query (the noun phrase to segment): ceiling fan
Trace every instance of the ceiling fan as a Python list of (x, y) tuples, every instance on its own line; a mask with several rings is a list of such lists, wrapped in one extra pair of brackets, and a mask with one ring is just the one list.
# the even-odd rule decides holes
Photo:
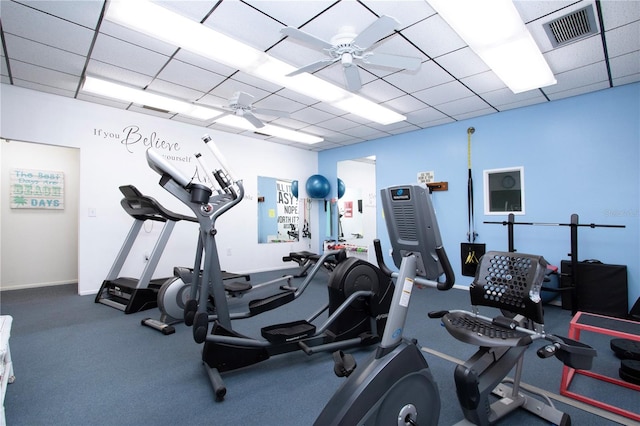
[(345, 28), (328, 42), (294, 27), (287, 27), (280, 30), (282, 34), (291, 37), (312, 47), (320, 49), (328, 53), (329, 57), (307, 65), (286, 75), (291, 76), (306, 72), (310, 73), (337, 62), (342, 64), (347, 86), (350, 91), (358, 91), (362, 86), (357, 63), (388, 67), (398, 69), (417, 70), (422, 62), (421, 58), (379, 53), (367, 50), (375, 43), (393, 32), (400, 24), (395, 18), (383, 15), (366, 28), (359, 34), (354, 34), (352, 29)]
[(227, 106), (218, 107), (226, 112), (243, 118), (250, 122), (254, 127), (259, 128), (266, 126), (255, 114), (279, 117), (290, 117), (287, 112), (269, 109), (257, 108), (253, 107), (252, 103), (255, 97), (245, 92), (237, 91), (229, 100)]

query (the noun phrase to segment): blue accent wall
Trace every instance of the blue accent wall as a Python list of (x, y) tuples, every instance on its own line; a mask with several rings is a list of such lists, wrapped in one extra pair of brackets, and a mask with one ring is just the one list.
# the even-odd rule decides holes
[[(472, 172), (474, 184), (474, 204), (476, 229), (479, 235), (476, 242), (485, 243), (488, 250), (507, 250), (507, 230), (505, 226), (486, 224), (482, 222), (506, 220), (507, 216), (483, 215), (483, 170), (519, 166), (524, 166), (526, 207), (526, 215), (516, 216), (516, 221), (543, 223), (569, 223), (571, 214), (578, 213), (580, 223), (625, 225), (625, 229), (579, 227), (579, 260), (597, 259), (605, 263), (628, 265), (629, 304), (640, 296), (640, 83), (628, 85), (532, 106), (511, 110), (363, 143), (319, 152), (319, 173), (335, 183), (337, 161), (372, 155), (376, 155), (376, 177), (378, 189), (397, 184), (416, 183), (419, 171), (435, 171), (435, 181), (448, 181), (449, 189), (445, 192), (434, 192), (432, 196), (444, 244), (455, 272), (457, 284), (469, 285), (472, 278), (461, 276), (460, 245), (467, 237), (467, 128), (474, 127), (476, 132), (472, 136)], [(516, 226), (515, 231), (515, 249), (521, 252), (543, 255), (550, 263), (560, 266), (560, 260), (568, 260), (570, 249), (570, 228), (557, 226)], [(381, 206), (377, 203), (377, 232), (386, 254), (390, 246), (382, 215)], [(336, 189), (332, 188), (332, 197), (337, 197)], [(321, 223), (321, 236), (326, 231)]]

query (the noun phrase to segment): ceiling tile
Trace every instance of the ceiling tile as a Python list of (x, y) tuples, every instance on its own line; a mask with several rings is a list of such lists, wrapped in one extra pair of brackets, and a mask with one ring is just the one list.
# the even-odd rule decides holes
[(448, 115), (456, 118), (463, 115), (468, 112), (473, 113), (480, 111), (484, 111), (486, 113), (493, 108), (476, 96), (472, 96), (439, 104), (434, 107)]
[(407, 113), (420, 109), (427, 107), (425, 103), (417, 99), (411, 95), (404, 95), (397, 98), (388, 101), (382, 104), (398, 112), (406, 115)]
[(26, 82), (38, 84), (52, 88), (65, 90), (73, 93), (77, 90), (79, 82), (79, 77), (66, 73), (57, 71), (15, 60), (10, 61), (11, 70), (14, 76), (14, 84), (25, 88)]
[(86, 75), (94, 77), (97, 77), (119, 83), (125, 83), (130, 86), (141, 88), (145, 87), (152, 81), (153, 77), (123, 68), (104, 62), (92, 59), (87, 66)]
[(413, 93), (415, 97), (432, 106), (437, 105), (459, 99), (465, 98), (473, 95), (472, 92), (458, 81), (452, 81), (447, 83), (446, 83)]
[(548, 95), (598, 83), (608, 80), (607, 70), (605, 62), (603, 61), (597, 63), (556, 74), (557, 84), (543, 88), (543, 91)]
[(265, 14), (280, 22), (285, 26), (299, 27), (319, 14), (324, 10), (332, 5), (335, 1), (331, 0), (295, 1), (267, 0), (245, 0), (246, 3), (259, 10)]
[(602, 81), (590, 85), (578, 86), (562, 91), (547, 94), (550, 100), (556, 100), (579, 95), (591, 92), (605, 89), (609, 88), (609, 81)]
[[(226, 77), (189, 64), (181, 61), (171, 60), (160, 72), (157, 76), (157, 78), (170, 82), (183, 85), (198, 91), (206, 93), (224, 81)], [(184, 75), (190, 76), (185, 80)]]
[(506, 88), (506, 86), (494, 72), (489, 70), (485, 72), (466, 77), (461, 79), (461, 82), (474, 92), (480, 94)]
[(413, 93), (427, 88), (437, 86), (455, 79), (434, 61), (427, 61), (422, 64), (419, 70), (410, 72), (408, 71), (393, 74), (386, 77), (385, 80), (408, 93)]
[(468, 47), (465, 47), (440, 56), (434, 61), (436, 62), (450, 73), (456, 78), (459, 79), (488, 71), (489, 67), (485, 63), (479, 56)]
[(130, 29), (106, 20), (104, 20), (101, 25), (101, 33), (129, 43), (167, 56), (171, 56), (178, 50), (177, 46), (167, 43), (144, 34)]
[(410, 39), (422, 52), (432, 58), (436, 58), (444, 54), (463, 48), (466, 44), (439, 15), (434, 15), (401, 32)]
[(605, 36), (607, 45), (607, 50), (610, 57), (615, 57), (629, 52), (638, 50), (638, 43), (629, 43), (629, 40), (633, 40), (640, 41), (640, 20), (605, 32)]
[(94, 59), (133, 71), (151, 76), (155, 76), (162, 68), (166, 63), (169, 58), (165, 55), (160, 54), (150, 50), (142, 48), (107, 35), (100, 35), (97, 39), (92, 55)]
[(396, 18), (400, 24), (399, 29), (406, 28), (436, 13), (434, 12), (428, 3), (422, 0), (405, 0), (400, 4), (395, 1), (375, 1), (368, 4), (368, 5), (378, 16), (387, 15)]
[[(243, 42), (257, 49), (264, 51), (278, 41), (281, 37), (280, 31), (282, 25), (270, 17), (239, 1), (223, 1), (217, 6), (213, 12), (203, 24), (206, 26)], [(242, 25), (238, 25), (237, 16), (242, 16)]]
[(637, 75), (640, 71), (640, 51), (636, 51), (634, 52), (619, 56), (610, 59), (610, 66), (612, 77), (614, 79), (633, 75)]
[(82, 75), (86, 59), (84, 55), (77, 54), (9, 34), (5, 35), (5, 42), (12, 59), (54, 70), (78, 76)]
[(627, 24), (631, 22), (640, 20), (640, 2), (636, 0), (632, 1), (601, 1), (600, 4), (602, 11), (602, 15), (604, 23), (605, 32)]
[(18, 3), (2, 1), (2, 30), (7, 33), (72, 52), (85, 55), (89, 50), (94, 32), (87, 28), (45, 13), (40, 12)]
[[(22, 3), (28, 3), (28, 7), (36, 9), (63, 19), (86, 27), (91, 29), (96, 26), (104, 3), (100, 1), (90, 1), (52, 0), (43, 1), (41, 0), (28, 0), (28, 2), (22, 1)], [(6, 6), (7, 1), (3, 1), (3, 10)]]
[(544, 56), (554, 74), (561, 73), (573, 69), (605, 60), (604, 53), (601, 39), (599, 34), (598, 34), (564, 46), (558, 47), (545, 53)]

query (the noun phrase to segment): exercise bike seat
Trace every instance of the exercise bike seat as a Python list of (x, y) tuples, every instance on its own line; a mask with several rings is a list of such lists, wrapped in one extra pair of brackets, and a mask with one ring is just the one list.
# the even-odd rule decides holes
[(467, 312), (453, 312), (446, 315), (443, 319), (443, 323), (448, 332), (457, 339), (466, 343), (478, 346), (489, 346), (493, 347), (502, 346), (524, 346), (528, 345), (532, 342), (531, 335), (528, 333), (516, 330), (511, 326), (513, 320), (503, 317), (494, 318), (491, 322)]

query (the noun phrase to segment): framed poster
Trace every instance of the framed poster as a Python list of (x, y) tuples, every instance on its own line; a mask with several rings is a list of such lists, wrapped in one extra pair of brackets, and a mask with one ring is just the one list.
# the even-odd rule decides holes
[(21, 169), (11, 169), (10, 184), (10, 208), (15, 209), (45, 209), (64, 210), (64, 173), (60, 171)]

